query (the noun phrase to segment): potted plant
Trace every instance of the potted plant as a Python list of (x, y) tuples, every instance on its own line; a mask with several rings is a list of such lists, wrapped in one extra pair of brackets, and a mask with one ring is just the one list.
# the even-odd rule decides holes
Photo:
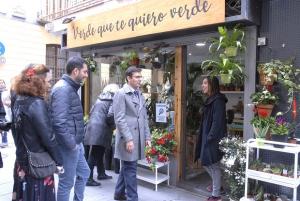
[(223, 138), (220, 142), (219, 145), (220, 150), (224, 153), (223, 159), (221, 161), (224, 167), (224, 173), (227, 189), (225, 189), (228, 195), (231, 200), (240, 200), (241, 197), (243, 197), (245, 188), (245, 181), (246, 155), (246, 148), (245, 143), (242, 138), (238, 137), (231, 136)]
[(154, 129), (151, 134), (151, 146), (146, 146), (145, 149), (145, 154), (147, 162), (150, 164), (150, 167), (153, 171), (155, 166), (156, 162), (165, 162), (169, 160), (169, 155), (173, 153), (175, 151), (177, 143), (176, 142), (174, 138), (174, 132), (169, 131), (165, 129)]
[(245, 50), (245, 46), (244, 41), (245, 32), (243, 30), (239, 28), (241, 26), (237, 25), (236, 25), (231, 32), (224, 26), (225, 27), (219, 26), (218, 28), (219, 38), (213, 38), (210, 46), (209, 49), (210, 52), (222, 52), (228, 57), (234, 57), (238, 54), (238, 50)]
[[(260, 115), (255, 116), (251, 121), (250, 123), (252, 124), (256, 139), (265, 139), (269, 129), (272, 123), (273, 119), (273, 117), (269, 117), (266, 112), (259, 111), (258, 114)], [(260, 113), (262, 114), (259, 114)]]
[(274, 105), (278, 100), (278, 96), (277, 96), (274, 94), (273, 94), (268, 90), (264, 87), (261, 91), (258, 91), (252, 94), (251, 94), (250, 98), (252, 99), (252, 103), (254, 104), (259, 115), (264, 112), (260, 112), (258, 111), (262, 110), (265, 112), (267, 112), (267, 116), (270, 116), (272, 112)]
[[(272, 140), (274, 141), (281, 142), (287, 142), (288, 138), (289, 131), (290, 127), (290, 125), (285, 119), (282, 115), (278, 114), (273, 121), (270, 127)], [(281, 148), (285, 147), (282, 145), (278, 145), (274, 144), (274, 147)]]
[(129, 50), (131, 51), (127, 51), (124, 55), (122, 60), (120, 66), (122, 70), (123, 71), (125, 72), (128, 67), (132, 65), (138, 66), (139, 64), (139, 57), (137, 51), (133, 50)]
[(97, 64), (95, 60), (94, 60), (92, 56), (89, 56), (85, 58), (85, 62), (86, 62), (88, 67), (92, 72), (96, 72), (97, 70)]
[(201, 66), (203, 70), (208, 71), (210, 75), (215, 76), (216, 76), (220, 75), (221, 81), (223, 84), (227, 84), (231, 83), (232, 79), (238, 81), (243, 80), (245, 76), (244, 71), (244, 66), (238, 62), (233, 59), (228, 57), (224, 54), (220, 54), (219, 58), (216, 60), (207, 60), (203, 61)]
[[(299, 75), (300, 71), (300, 69), (296, 68), (293, 64), (293, 60), (291, 59), (287, 61), (273, 60), (271, 62), (265, 63), (259, 65), (258, 70), (262, 76), (262, 77), (266, 76), (265, 81), (272, 81), (276, 80), (277, 81), (283, 85), (288, 89), (288, 94), (289, 98), (287, 102), (292, 103), (293, 97), (293, 93), (294, 91), (298, 91), (300, 90), (300, 86), (297, 82), (297, 75)], [(263, 85), (273, 84), (272, 82), (268, 83), (269, 82), (262, 82)]]
[(260, 64), (258, 65), (258, 69), (260, 84), (265, 86), (269, 85), (273, 85), (274, 81), (277, 79), (277, 75), (276, 70), (272, 64), (270, 63), (266, 63), (264, 64)]

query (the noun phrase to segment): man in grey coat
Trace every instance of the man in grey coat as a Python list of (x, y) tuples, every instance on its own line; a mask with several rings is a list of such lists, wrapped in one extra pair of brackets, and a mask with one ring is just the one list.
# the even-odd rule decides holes
[(141, 69), (131, 66), (126, 70), (125, 74), (127, 82), (114, 96), (113, 104), (114, 116), (116, 127), (116, 130), (115, 158), (121, 159), (121, 170), (115, 189), (114, 199), (117, 200), (138, 201), (136, 172), (137, 170), (137, 160), (144, 158), (144, 148), (146, 144), (150, 144), (150, 133), (147, 113), (145, 105), (145, 100), (139, 89), (142, 80)]

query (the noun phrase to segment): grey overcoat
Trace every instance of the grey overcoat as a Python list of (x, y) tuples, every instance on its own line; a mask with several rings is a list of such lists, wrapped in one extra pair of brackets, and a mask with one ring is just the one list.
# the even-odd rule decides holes
[[(146, 109), (145, 104), (145, 100), (142, 94), (139, 91), (139, 98), (134, 94), (131, 87), (126, 83), (115, 95), (113, 100), (113, 104), (114, 116), (116, 127), (115, 158), (126, 161), (135, 161), (140, 159), (145, 158), (144, 149), (146, 140), (150, 140), (151, 137), (148, 122), (148, 118)], [(131, 141), (129, 140), (133, 140), (134, 144), (134, 149), (132, 153), (127, 152), (126, 147), (126, 142)]]

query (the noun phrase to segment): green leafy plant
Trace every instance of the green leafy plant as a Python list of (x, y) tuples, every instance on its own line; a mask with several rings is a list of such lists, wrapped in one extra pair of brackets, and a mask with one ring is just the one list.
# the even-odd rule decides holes
[(85, 60), (89, 69), (93, 72), (96, 72), (97, 70), (97, 63), (93, 58), (92, 56), (89, 56), (85, 58)]
[(219, 37), (218, 39), (214, 38), (213, 37), (212, 42), (209, 48), (210, 54), (211, 52), (214, 58), (203, 61), (201, 66), (203, 70), (208, 71), (208, 74), (215, 76), (220, 75), (222, 83), (230, 83), (233, 79), (235, 82), (239, 82), (243, 81), (246, 76), (244, 73), (244, 67), (238, 59), (236, 54), (241, 50), (245, 49), (244, 41), (244, 37), (245, 33), (237, 26), (233, 28), (232, 32), (228, 31), (226, 27), (218, 27)]
[(255, 116), (251, 121), (250, 123), (252, 124), (253, 128), (256, 138), (265, 138), (266, 135), (270, 127), (273, 123), (274, 119), (273, 117), (269, 117), (267, 116), (267, 112), (265, 112), (262, 110), (263, 111), (258, 111), (260, 112), (259, 116)]
[(245, 45), (244, 41), (245, 33), (240, 27), (239, 25), (236, 25), (231, 32), (224, 26), (222, 26), (218, 27), (219, 38), (213, 38), (209, 50), (211, 53), (218, 52), (224, 52), (225, 55), (229, 57), (231, 56), (235, 56), (236, 55), (238, 50), (245, 50)]
[(277, 115), (273, 121), (270, 128), (271, 130), (272, 135), (288, 135), (291, 128), (291, 124), (286, 121), (285, 118), (281, 115)]
[(155, 129), (152, 131), (151, 140), (151, 146), (146, 146), (145, 149), (145, 154), (147, 162), (150, 164), (150, 168), (153, 170), (157, 161), (160, 162), (165, 162), (169, 160), (169, 155), (171, 154), (175, 151), (177, 143), (176, 142), (174, 136), (174, 132), (169, 131), (165, 129)]
[(271, 60), (271, 62), (259, 64), (258, 69), (259, 72), (273, 78), (286, 87), (287, 87), (288, 91), (288, 95), (289, 97), (288, 102), (291, 103), (293, 98), (293, 92), (298, 91), (300, 90), (300, 86), (297, 81), (297, 75), (299, 75), (300, 71), (300, 69), (296, 68), (292, 63), (293, 63), (293, 59), (291, 59), (286, 61), (276, 60)]
[(210, 75), (215, 76), (222, 74), (227, 74), (231, 76), (234, 80), (239, 81), (243, 80), (245, 76), (244, 71), (244, 66), (235, 60), (226, 56), (225, 54), (220, 54), (220, 56), (215, 60), (207, 60), (203, 61), (201, 66), (203, 70), (208, 71)]
[(264, 88), (260, 91), (258, 91), (252, 94), (251, 93), (250, 99), (251, 97), (252, 101), (255, 105), (260, 104), (275, 104), (278, 100), (278, 96), (275, 96), (277, 95), (271, 93), (270, 91), (265, 88)]
[(230, 136), (231, 137), (226, 137), (221, 140), (219, 144), (220, 149), (224, 154), (222, 161), (221, 161), (224, 166), (224, 172), (225, 180), (227, 184), (228, 188), (228, 192), (227, 192), (231, 200), (240, 200), (241, 196), (242, 198), (244, 194), (245, 177), (246, 159), (246, 149), (245, 142), (240, 137), (236, 137)]
[(131, 50), (124, 53), (123, 58), (120, 64), (121, 70), (125, 72), (127, 68), (131, 65), (136, 65), (136, 67), (139, 63), (139, 59), (138, 52), (134, 50)]

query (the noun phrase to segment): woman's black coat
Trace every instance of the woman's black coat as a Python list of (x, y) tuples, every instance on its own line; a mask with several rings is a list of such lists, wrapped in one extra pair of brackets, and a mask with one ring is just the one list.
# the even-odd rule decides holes
[(16, 159), (21, 166), (27, 166), (27, 151), (23, 141), (25, 141), (26, 145), (31, 152), (43, 152), (45, 151), (49, 153), (57, 165), (63, 165), (62, 158), (58, 150), (58, 145), (54, 133), (52, 129), (52, 125), (50, 119), (47, 103), (41, 98), (38, 97), (24, 96), (19, 95), (13, 105), (12, 111), (13, 113), (13, 126), (14, 132), (12, 132), (16, 147)]
[(201, 164), (204, 166), (208, 166), (214, 164), (222, 159), (223, 153), (219, 149), (219, 143), (221, 139), (227, 135), (226, 114), (226, 106), (227, 98), (222, 93), (218, 93), (208, 98), (204, 104), (203, 113), (203, 117), (200, 125), (198, 143), (197, 141), (195, 156), (195, 161), (200, 158)]
[(106, 93), (102, 93), (98, 98), (95, 104), (92, 108), (90, 113), (90, 117), (86, 127), (85, 135), (84, 140), (84, 145), (98, 145), (102, 146), (106, 148), (110, 148), (111, 146), (113, 130), (115, 128), (114, 119), (112, 108), (112, 95), (108, 92)]

